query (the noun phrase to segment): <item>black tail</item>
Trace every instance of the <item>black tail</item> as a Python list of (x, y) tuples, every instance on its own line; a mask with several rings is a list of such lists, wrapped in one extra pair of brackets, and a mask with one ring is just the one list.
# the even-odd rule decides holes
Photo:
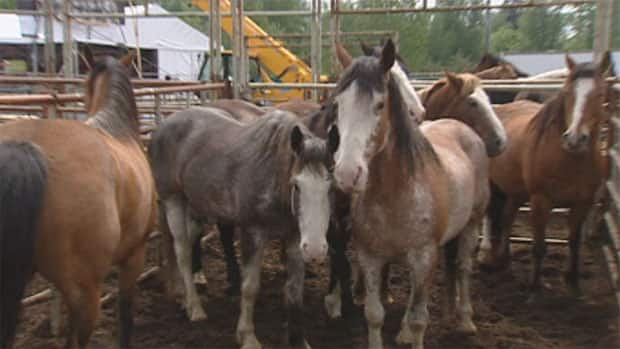
[(489, 205), (487, 210), (487, 214), (489, 222), (489, 226), (491, 235), (491, 238), (498, 238), (498, 234), (501, 234), (503, 227), (502, 228), (503, 221), (502, 217), (507, 198), (506, 194), (501, 191), (495, 184), (491, 183), (491, 196)]
[(26, 285), (32, 274), (34, 266), (34, 251), (38, 222), (47, 181), (47, 166), (43, 155), (32, 143), (21, 142), (0, 143), (0, 322), (0, 347), (6, 348), (11, 346), (15, 333), (21, 300)]

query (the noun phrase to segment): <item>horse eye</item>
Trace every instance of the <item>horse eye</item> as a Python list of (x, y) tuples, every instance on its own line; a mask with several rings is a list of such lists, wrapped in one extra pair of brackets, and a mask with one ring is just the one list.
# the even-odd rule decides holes
[(469, 104), (470, 106), (475, 108), (475, 106), (476, 108), (478, 104), (477, 101), (476, 101), (472, 99), (472, 100), (469, 101)]
[(384, 102), (378, 102), (375, 106), (375, 111), (378, 112), (382, 111), (384, 107)]

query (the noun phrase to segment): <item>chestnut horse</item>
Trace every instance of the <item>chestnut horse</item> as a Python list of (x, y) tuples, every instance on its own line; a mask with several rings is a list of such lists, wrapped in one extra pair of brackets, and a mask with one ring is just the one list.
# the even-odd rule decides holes
[[(432, 279), (441, 246), (453, 242), (458, 245), (458, 257), (454, 255), (459, 273), (459, 329), (469, 333), (477, 331), (471, 319), (472, 314), (468, 285), (471, 256), (477, 237), (469, 218), (481, 215), (472, 213), (485, 210), (488, 198), (487, 157), (484, 143), (470, 128), (461, 123), (448, 120), (454, 127), (451, 141), (437, 134), (444, 132), (440, 129), (423, 131), (418, 128), (409, 114), (406, 100), (401, 94), (402, 89), (391, 70), (395, 61), (395, 47), (389, 39), (378, 58), (362, 56), (351, 61), (340, 55), (341, 62), (346, 68), (332, 95), (337, 106), (336, 124), (341, 131), (342, 143), (336, 155), (335, 181), (342, 190), (352, 194), (351, 209), (351, 225), (353, 242), (364, 277), (366, 290), (365, 311), (368, 327), (369, 348), (383, 347), (381, 332), (384, 316), (384, 310), (380, 300), (380, 285), (383, 266), (390, 262), (404, 262), (410, 269), (411, 294), (397, 342), (411, 343), (413, 348), (423, 348), (424, 333), (428, 323), (427, 306)], [(447, 148), (450, 142), (459, 143), (462, 154)], [(465, 157), (471, 158), (475, 166), (461, 165)], [(428, 139), (438, 140), (433, 145)]]
[(225, 224), (240, 229), (242, 263), (241, 311), (236, 332), (237, 340), (243, 348), (260, 348), (255, 334), (253, 317), (255, 300), (259, 289), (262, 258), (266, 242), (270, 239), (281, 239), (286, 252), (287, 280), (284, 291), (288, 314), (289, 343), (295, 347), (308, 347), (304, 337), (302, 320), (304, 263), (323, 259), (327, 253), (326, 235), (330, 217), (331, 170), (333, 162), (333, 153), (338, 149), (339, 135), (336, 126), (330, 129), (326, 141), (316, 138), (293, 114), (282, 111), (270, 111), (254, 123), (244, 124), (206, 108), (195, 108), (175, 113), (165, 121), (153, 137), (149, 150), (158, 191), (164, 206), (167, 225), (174, 239), (174, 250), (185, 288), (186, 297), (185, 304), (188, 317), (193, 321), (207, 318), (192, 280), (190, 260), (191, 245), (201, 231), (201, 223)]
[(2, 252), (2, 270), (0, 276), (2, 295), (1, 347), (10, 346), (14, 333), (20, 299), (32, 270), (37, 271), (60, 291), (69, 309), (68, 347), (84, 347), (88, 342), (98, 317), (101, 285), (113, 264), (119, 265), (119, 343), (121, 347), (128, 347), (132, 328), (132, 307), (137, 277), (143, 270), (145, 247), (148, 235), (154, 229), (157, 218), (157, 203), (153, 178), (139, 139), (139, 125), (137, 109), (127, 69), (133, 58), (131, 54), (118, 61), (111, 58), (91, 64), (93, 68), (86, 82), (86, 102), (89, 125), (70, 120), (45, 120), (17, 121), (0, 126), (0, 165), (1, 175), (0, 237)]
[(491, 179), (494, 191), (489, 214), (491, 230), (490, 242), (488, 235), (481, 247), (479, 258), (484, 265), (496, 266), (509, 260), (509, 235), (513, 221), (520, 205), (529, 200), (531, 208), (530, 218), (534, 236), (533, 252), (534, 266), (531, 283), (533, 297), (542, 289), (541, 273), (543, 259), (546, 253), (545, 235), (552, 208), (560, 206), (570, 208), (568, 220), (569, 233), (570, 258), (566, 281), (573, 294), (579, 294), (579, 250), (581, 242), (581, 226), (588, 211), (592, 205), (594, 195), (601, 182), (605, 167), (605, 160), (599, 149), (599, 136), (602, 122), (610, 115), (603, 106), (612, 87), (603, 79), (604, 73), (608, 68), (610, 56), (606, 54), (599, 64), (589, 63), (577, 64), (567, 55), (566, 62), (569, 72), (562, 89), (550, 100), (543, 105), (527, 101), (520, 101), (496, 107), (496, 111), (502, 120), (508, 135), (508, 145), (505, 151), (491, 161)]

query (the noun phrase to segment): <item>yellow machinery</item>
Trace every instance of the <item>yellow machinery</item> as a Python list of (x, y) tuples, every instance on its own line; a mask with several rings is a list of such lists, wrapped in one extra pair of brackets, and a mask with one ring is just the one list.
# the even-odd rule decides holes
[[(247, 44), (247, 52), (250, 63), (249, 69), (251, 82), (279, 82), (294, 83), (301, 82), (305, 83), (312, 82), (312, 72), (310, 67), (301, 59), (284, 47), (282, 43), (270, 36), (252, 20), (246, 16), (243, 20), (243, 29)], [(294, 98), (307, 99), (309, 92), (299, 89), (254, 89), (253, 94), (254, 102), (270, 101), (275, 102), (288, 100)], [(232, 67), (231, 51), (224, 51), (221, 56), (225, 77)], [(232, 37), (233, 33), (233, 21), (231, 16), (222, 16), (221, 21), (221, 28)], [(209, 11), (210, 0), (192, 0), (193, 5), (205, 11)], [(227, 0), (220, 0), (220, 10), (224, 13), (231, 11), (231, 3)], [(321, 81), (328, 79), (322, 76)], [(201, 75), (209, 71), (205, 70)]]

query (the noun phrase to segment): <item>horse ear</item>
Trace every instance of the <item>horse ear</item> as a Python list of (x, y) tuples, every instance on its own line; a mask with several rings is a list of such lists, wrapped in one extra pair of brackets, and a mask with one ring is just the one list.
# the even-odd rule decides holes
[(598, 69), (602, 76), (607, 77), (605, 76), (609, 76), (610, 70), (612, 66), (611, 62), (611, 58), (610, 51), (606, 50), (603, 54), (598, 64)]
[(335, 154), (340, 144), (340, 135), (339, 130), (336, 124), (333, 124), (329, 129), (328, 133), (327, 144), (327, 149), (331, 154)]
[(132, 65), (133, 61), (137, 54), (137, 50), (131, 50), (124, 56), (119, 60), (121, 64), (128, 68), (130, 68)]
[(291, 146), (293, 150), (297, 155), (301, 155), (303, 151), (304, 145), (303, 146), (304, 140), (304, 136), (301, 131), (299, 127), (300, 126), (296, 126), (292, 129), (291, 136)]
[(360, 45), (363, 52), (365, 56), (373, 56), (373, 52), (374, 54), (372, 47), (368, 46), (365, 42), (360, 40)]
[(455, 74), (451, 72), (447, 71), (444, 72), (444, 73), (448, 82), (452, 87), (458, 91), (462, 90), (463, 85), (463, 81)]
[(575, 68), (576, 64), (574, 60), (567, 54), (566, 53), (565, 58), (566, 66), (568, 67), (571, 72), (574, 68)]
[(344, 69), (346, 69), (351, 63), (353, 59), (352, 57), (349, 53), (340, 43), (336, 43), (335, 45), (337, 58)]
[(383, 48), (380, 61), (383, 68), (384, 73), (386, 73), (391, 69), (395, 62), (396, 56), (396, 50), (395, 46), (393, 42), (390, 37)]
[(84, 45), (82, 51), (82, 56), (87, 66), (88, 66), (88, 70), (92, 70), (92, 69), (95, 65), (95, 61), (94, 56), (91, 50), (89, 45)]

